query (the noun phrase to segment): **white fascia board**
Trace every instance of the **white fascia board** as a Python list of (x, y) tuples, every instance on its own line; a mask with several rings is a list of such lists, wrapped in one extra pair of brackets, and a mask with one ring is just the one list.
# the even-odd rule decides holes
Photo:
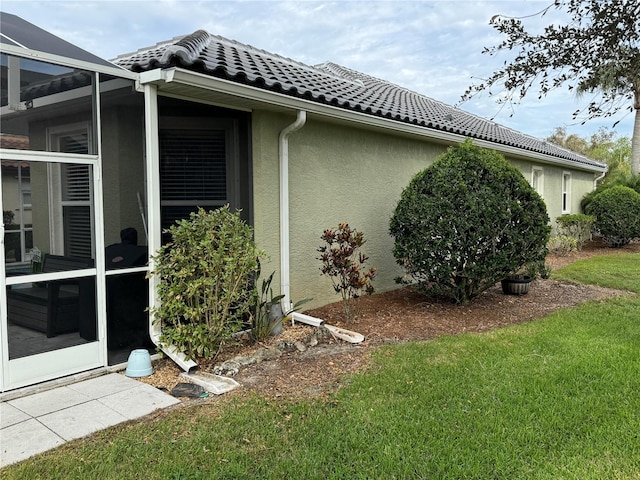
[(64, 66), (72, 68), (96, 72), (134, 80), (138, 78), (139, 74), (125, 69), (114, 64), (113, 67), (105, 66), (57, 55), (5, 44), (0, 44), (0, 52), (20, 57)]
[[(159, 69), (142, 73), (140, 77), (141, 83), (151, 82), (155, 83), (164, 82), (168, 83), (172, 82), (215, 91), (275, 106), (307, 111), (309, 113), (367, 126), (377, 127), (382, 129), (452, 144), (462, 143), (467, 137), (463, 135), (446, 132), (401, 122), (341, 108), (262, 89), (178, 68), (173, 68), (164, 70)], [(569, 167), (575, 170), (580, 170), (603, 173), (607, 170), (606, 166), (602, 167), (584, 164), (546, 154), (531, 151), (476, 138), (472, 138), (474, 144), (479, 146), (497, 151), (510, 156), (544, 163)]]

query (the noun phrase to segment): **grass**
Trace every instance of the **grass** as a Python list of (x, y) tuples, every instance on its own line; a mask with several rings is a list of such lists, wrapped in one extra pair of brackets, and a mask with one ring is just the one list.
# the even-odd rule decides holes
[(567, 266), (552, 273), (552, 278), (619, 289), (623, 289), (632, 291), (636, 293), (640, 293), (640, 280), (638, 272), (640, 268), (640, 254), (612, 254), (608, 255), (595, 256), (589, 259), (577, 261)]
[[(321, 478), (530, 479), (640, 479), (640, 331), (640, 300), (636, 296), (583, 305), (573, 309), (560, 311), (539, 321), (484, 333), (441, 338), (434, 341), (377, 349), (375, 366), (368, 373), (352, 377), (350, 384), (327, 400), (271, 401), (258, 397), (227, 399), (212, 404), (180, 409), (151, 421), (118, 426), (2, 470), (2, 478), (155, 479)], [(640, 291), (640, 263), (638, 255), (611, 255), (578, 262), (556, 273), (555, 277), (576, 280), (587, 278), (595, 284)]]

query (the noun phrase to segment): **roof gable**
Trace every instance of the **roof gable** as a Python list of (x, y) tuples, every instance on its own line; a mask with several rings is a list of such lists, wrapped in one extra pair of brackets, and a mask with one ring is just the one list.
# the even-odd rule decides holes
[(330, 62), (312, 66), (229, 39), (200, 30), (192, 34), (118, 57), (114, 63), (136, 72), (176, 67), (194, 71), (263, 89), (388, 119), (483, 140), (524, 150), (552, 156), (586, 166), (604, 169), (605, 165), (576, 153), (477, 116), (397, 85)]

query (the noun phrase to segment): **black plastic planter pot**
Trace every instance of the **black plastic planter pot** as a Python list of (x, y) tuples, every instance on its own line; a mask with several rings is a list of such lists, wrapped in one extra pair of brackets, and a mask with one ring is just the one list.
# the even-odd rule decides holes
[(518, 275), (516, 276), (509, 276), (502, 280), (501, 283), (502, 289), (504, 294), (517, 295), (523, 295), (528, 293), (530, 284), (532, 280), (531, 277), (527, 276)]

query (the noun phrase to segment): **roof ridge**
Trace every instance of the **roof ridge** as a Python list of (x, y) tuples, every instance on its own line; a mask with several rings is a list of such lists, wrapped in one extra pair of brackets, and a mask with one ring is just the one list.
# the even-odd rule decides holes
[(286, 62), (314, 73), (319, 73), (328, 74), (337, 79), (342, 80), (346, 80), (358, 86), (364, 86), (362, 82), (357, 80), (347, 78), (343, 75), (332, 71), (327, 71), (319, 67), (332, 62), (327, 62), (317, 65), (310, 65), (288, 57), (279, 54), (255, 47), (255, 46), (221, 36), (221, 35), (212, 34), (211, 37), (222, 43), (232, 47), (239, 47), (247, 51), (260, 54), (260, 55), (268, 58)]
[(114, 62), (120, 60), (125, 59), (134, 55), (164, 47), (168, 45), (171, 45), (176, 43), (182, 39), (188, 36), (190, 34), (185, 34), (183, 35), (179, 35), (165, 41), (158, 42), (154, 45), (138, 48), (137, 50), (117, 55), (117, 56), (110, 61)]
[[(349, 73), (346, 74), (356, 77), (361, 77), (369, 79), (374, 82), (397, 88), (409, 93), (411, 93), (427, 99), (454, 111), (468, 113), (456, 107), (422, 93), (408, 88), (396, 83), (368, 74), (332, 62), (326, 62), (321, 65), (329, 64)], [(486, 121), (487, 119), (482, 117), (478, 117)]]
[(210, 41), (211, 36), (206, 30), (197, 30), (191, 34), (183, 37), (174, 44), (167, 47), (160, 60), (161, 65), (162, 64), (168, 63), (172, 57), (176, 56), (187, 65), (193, 64)]

